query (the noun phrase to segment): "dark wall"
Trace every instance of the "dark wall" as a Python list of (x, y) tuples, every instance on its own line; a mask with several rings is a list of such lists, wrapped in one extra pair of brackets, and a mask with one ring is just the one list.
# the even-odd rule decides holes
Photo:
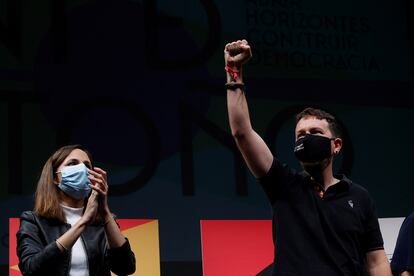
[(336, 172), (344, 173), (370, 191), (376, 203), (380, 217), (404, 216), (413, 210), (411, 196), (414, 191), (410, 176), (414, 151), (411, 146), (413, 109), (412, 98), (413, 4), (409, 1), (342, 1), (314, 0), (174, 1), (160, 0), (42, 1), (2, 0), (0, 4), (0, 175), (0, 238), (0, 265), (8, 267), (8, 219), (32, 208), (35, 185), (44, 162), (57, 147), (70, 143), (81, 143), (90, 148), (98, 164), (110, 173), (110, 205), (113, 212), (124, 218), (155, 218), (160, 220), (161, 268), (163, 275), (201, 275), (200, 219), (270, 219), (270, 210), (264, 194), (244, 165), (229, 132), (224, 89), (223, 46), (234, 39), (247, 38), (253, 49), (253, 58), (245, 69), (248, 100), (253, 124), (279, 158), (294, 167), (299, 167), (292, 154), (294, 125), (292, 116), (303, 107), (311, 105), (325, 108), (335, 114), (345, 126), (345, 149), (336, 164)]

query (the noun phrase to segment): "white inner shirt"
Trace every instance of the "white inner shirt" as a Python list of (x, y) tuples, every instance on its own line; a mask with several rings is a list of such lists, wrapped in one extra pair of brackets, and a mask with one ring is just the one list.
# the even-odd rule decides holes
[[(71, 261), (69, 275), (72, 276), (77, 276), (82, 275), (89, 276), (88, 262), (86, 252), (82, 241), (80, 236), (76, 241), (71, 250)], [(72, 226), (82, 217), (83, 208), (74, 208), (62, 205), (61, 205), (66, 218), (67, 223), (68, 223)]]

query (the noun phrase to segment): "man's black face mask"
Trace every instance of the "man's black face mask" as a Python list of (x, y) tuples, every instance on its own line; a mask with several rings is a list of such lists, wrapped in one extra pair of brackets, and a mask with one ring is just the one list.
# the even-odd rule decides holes
[(335, 138), (328, 138), (323, 136), (317, 135), (306, 134), (305, 136), (297, 140), (295, 144), (294, 153), (298, 160), (305, 163), (311, 163), (320, 162), (326, 159), (331, 157), (331, 141)]

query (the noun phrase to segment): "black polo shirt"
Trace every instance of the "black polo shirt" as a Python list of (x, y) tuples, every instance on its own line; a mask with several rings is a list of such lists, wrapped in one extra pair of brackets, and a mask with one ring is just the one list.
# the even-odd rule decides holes
[(399, 232), (394, 252), (392, 257), (391, 266), (394, 275), (398, 275), (404, 271), (408, 271), (414, 274), (414, 212), (407, 217), (405, 219), (399, 231)]
[(324, 193), (322, 198), (315, 189), (315, 184), (312, 178), (304, 172), (297, 172), (275, 159), (269, 172), (263, 177), (259, 179), (273, 207), (273, 236), (275, 247), (275, 255), (273, 275), (281, 276), (346, 275), (368, 275), (366, 268), (366, 253), (374, 250), (383, 249), (383, 242), (373, 201), (366, 190), (343, 176), (334, 176), (341, 181), (329, 187)]

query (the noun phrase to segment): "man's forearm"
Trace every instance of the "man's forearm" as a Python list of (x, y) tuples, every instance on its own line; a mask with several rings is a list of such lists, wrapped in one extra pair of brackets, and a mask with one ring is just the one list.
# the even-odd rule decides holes
[(372, 276), (390, 276), (392, 275), (389, 263), (388, 261), (383, 261), (385, 262), (380, 263), (375, 266), (369, 268), (369, 275)]
[(368, 252), (366, 258), (367, 256), (367, 266), (369, 273), (370, 276), (390, 276), (392, 275), (390, 265), (387, 257), (386, 256), (384, 249), (379, 249), (381, 250), (376, 250)]
[(266, 174), (270, 168), (273, 161), (273, 155), (262, 138), (252, 129), (247, 102), (243, 89), (243, 77), (242, 72), (243, 64), (252, 56), (251, 49), (246, 40), (240, 40), (226, 44), (224, 51), (225, 63), (225, 69), (227, 72), (227, 104), (230, 128), (237, 145), (250, 170), (253, 174), (257, 178)]
[(227, 88), (227, 102), (229, 122), (232, 134), (236, 139), (241, 139), (251, 132), (252, 128), (251, 126), (247, 102), (243, 89), (240, 84), (243, 84), (243, 64), (252, 56), (250, 47), (246, 40), (240, 40), (227, 44), (224, 49), (225, 69), (227, 73), (226, 78), (227, 83), (230, 84)]
[[(252, 127), (251, 126), (250, 119), (247, 102), (244, 92), (239, 88), (234, 89), (227, 89), (227, 102), (229, 121), (230, 126), (232, 134), (235, 138), (239, 138), (243, 136), (246, 131), (250, 131)], [(229, 73), (227, 73), (227, 78), (228, 82), (235, 82), (242, 83), (243, 79), (241, 73), (237, 80), (232, 80)]]

